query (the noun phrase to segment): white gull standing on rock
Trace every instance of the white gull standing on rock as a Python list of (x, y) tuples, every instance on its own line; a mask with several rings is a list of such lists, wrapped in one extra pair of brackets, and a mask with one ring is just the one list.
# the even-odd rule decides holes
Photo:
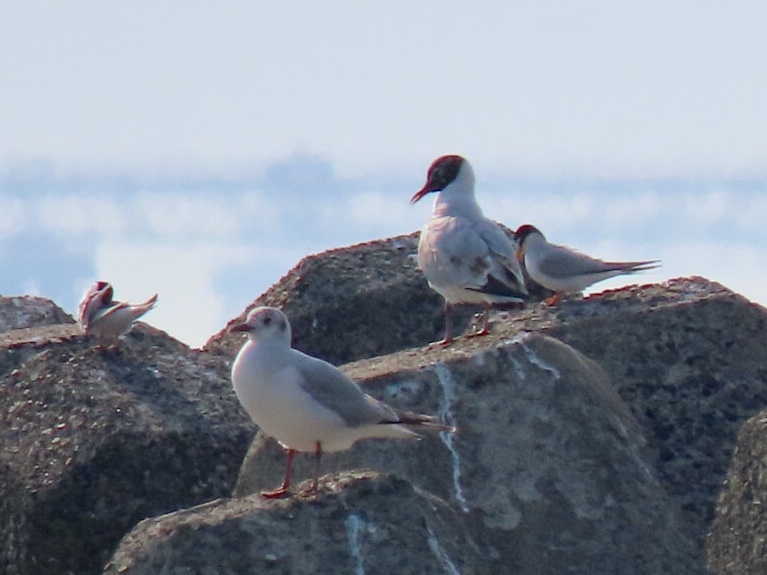
[(474, 195), (475, 175), (467, 159), (457, 155), (445, 155), (434, 161), (428, 171), (426, 185), (411, 197), (412, 205), (429, 193), (438, 192), (431, 218), (422, 229), (418, 247), (418, 265), (431, 287), (445, 298), (445, 338), (439, 343), (447, 344), (453, 341), (452, 324), (452, 307), (456, 304), (480, 304), (484, 307), (483, 327), (473, 335), (484, 335), (488, 333), (489, 310), (493, 304), (522, 302), (527, 293), (522, 272), (515, 256), (516, 246), (499, 225), (483, 215)]
[(154, 307), (159, 295), (154, 295), (142, 304), (133, 304), (113, 300), (114, 289), (110, 283), (103, 281), (96, 281), (84, 295), (79, 304), (78, 313), (78, 322), (85, 333), (101, 337), (115, 339), (131, 329), (135, 320), (142, 316)]
[(654, 260), (623, 262), (608, 262), (580, 253), (565, 246), (549, 243), (537, 228), (526, 223), (515, 232), (515, 239), (518, 244), (518, 259), (523, 260), (528, 274), (537, 283), (555, 292), (545, 303), (552, 306), (556, 305), (565, 293), (578, 293), (594, 283), (623, 274), (631, 274), (657, 268), (660, 260)]
[(413, 430), (453, 431), (451, 427), (440, 424), (431, 416), (397, 410), (364, 393), (356, 383), (333, 365), (291, 348), (291, 331), (287, 316), (277, 308), (257, 307), (249, 313), (245, 322), (230, 327), (230, 332), (247, 332), (248, 340), (236, 356), (232, 368), (232, 381), (238, 399), (253, 421), (265, 434), (274, 438), (287, 450), (286, 478), (278, 489), (260, 494), (271, 499), (289, 494), (294, 452), (315, 452), (316, 460), (312, 491), (317, 492), (320, 461), (322, 453), (349, 449), (357, 440), (369, 438), (416, 438), (420, 435)]

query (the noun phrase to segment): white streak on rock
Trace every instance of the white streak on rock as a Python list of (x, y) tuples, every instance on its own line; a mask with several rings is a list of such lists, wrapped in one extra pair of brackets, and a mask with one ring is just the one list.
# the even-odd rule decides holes
[[(558, 380), (561, 376), (559, 370), (543, 361), (534, 351), (525, 344), (526, 334), (519, 334), (501, 343), (505, 347), (521, 347), (529, 363), (541, 369), (550, 373)], [(526, 374), (520, 363), (509, 353), (509, 357), (515, 369), (515, 373), (521, 380), (525, 380)]]
[(349, 543), (350, 553), (355, 563), (355, 575), (365, 575), (362, 553), (362, 536), (366, 526), (365, 521), (358, 514), (350, 514), (345, 521), (346, 532)]
[(639, 452), (636, 444), (629, 435), (628, 431), (621, 421), (617, 420), (615, 423), (617, 424), (619, 433), (626, 442), (630, 453), (640, 469), (642, 469), (652, 483), (657, 485), (659, 483), (647, 465), (644, 459)]
[(521, 364), (513, 355), (509, 354), (509, 358), (514, 368), (515, 374), (520, 381), (526, 380), (526, 374)]
[(529, 362), (543, 370), (552, 374), (555, 379), (560, 379), (561, 375), (559, 370), (543, 361), (534, 351), (527, 346), (523, 340), (521, 342), (522, 347)]
[(429, 537), (428, 541), (430, 549), (437, 558), (442, 564), (450, 575), (460, 575), (460, 572), (451, 559), (442, 547), (434, 531), (428, 526), (428, 531)]
[(506, 347), (519, 345), (523, 345), (523, 338), (521, 334), (518, 334), (514, 336), (501, 342), (500, 347)]
[[(452, 406), (455, 400), (455, 382), (448, 368), (443, 364), (438, 364), (432, 367), (443, 390), (443, 396), (439, 408), (439, 414), (443, 422), (451, 426), (456, 426), (456, 418), (452, 411)], [(460, 481), (461, 474), (460, 463), (460, 457), (453, 441), (453, 433), (440, 432), (439, 436), (452, 456), (453, 470), (453, 481), (455, 493), (455, 497), (463, 511), (468, 513), (469, 507), (463, 493)]]

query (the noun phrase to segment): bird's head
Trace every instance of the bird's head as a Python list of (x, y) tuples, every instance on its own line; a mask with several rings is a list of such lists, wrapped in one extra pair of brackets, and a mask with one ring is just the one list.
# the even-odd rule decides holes
[(291, 332), (289, 321), (283, 312), (277, 308), (261, 306), (253, 309), (248, 313), (247, 318), (244, 322), (235, 324), (229, 328), (229, 332), (240, 332), (247, 333), (250, 339), (262, 341), (269, 340), (276, 340), (287, 341), (288, 345), (290, 344)]
[(543, 234), (535, 226), (528, 224), (524, 224), (518, 228), (514, 234), (514, 240), (517, 246), (517, 258), (520, 262), (523, 260), (527, 242), (529, 237), (537, 237), (544, 238)]
[[(462, 172), (471, 172), (471, 167), (466, 159), (458, 155), (444, 155), (434, 161), (429, 168), (427, 174), (427, 180), (424, 186), (412, 196), (410, 203), (414, 204), (426, 195), (433, 192), (439, 192), (443, 190), (456, 180)], [(472, 180), (469, 189), (473, 192), (473, 173), (465, 175), (471, 175)]]

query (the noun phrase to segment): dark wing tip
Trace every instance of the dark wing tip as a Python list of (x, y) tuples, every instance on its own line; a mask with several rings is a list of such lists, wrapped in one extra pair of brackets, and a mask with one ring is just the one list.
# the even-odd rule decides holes
[(411, 412), (396, 410), (398, 417), (398, 421), (386, 422), (409, 426), (420, 429), (424, 429), (429, 431), (453, 433), (457, 431), (457, 427), (440, 422), (437, 418), (428, 415)]
[[(491, 275), (488, 275), (486, 283), (480, 287), (468, 287), (469, 290), (489, 295), (512, 298), (516, 298), (521, 301), (528, 296), (526, 289), (522, 286), (515, 287), (506, 282), (502, 281)], [(516, 282), (516, 278), (513, 278)]]

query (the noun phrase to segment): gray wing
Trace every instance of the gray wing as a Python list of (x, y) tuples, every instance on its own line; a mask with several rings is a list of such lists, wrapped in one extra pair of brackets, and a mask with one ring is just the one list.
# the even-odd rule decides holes
[(438, 285), (454, 285), (483, 292), (489, 285), (500, 295), (518, 296), (520, 291), (525, 291), (520, 288), (521, 273), (514, 256), (515, 249), (513, 243), (496, 224), (485, 219), (478, 225), (463, 218), (446, 218), (441, 221), (430, 222), (427, 236), (422, 233), (422, 241), (419, 245), (419, 262), (424, 269), (422, 258), (430, 258), (434, 254), (439, 254), (438, 259), (430, 269), (431, 280)]
[(564, 246), (549, 244), (545, 253), (539, 264), (540, 271), (550, 277), (559, 279), (583, 275), (596, 274), (613, 271), (621, 271), (626, 272), (639, 271), (643, 269), (651, 269), (646, 266), (656, 263), (656, 261), (624, 262), (607, 262), (581, 253)]
[(477, 226), (477, 231), (487, 245), (493, 257), (496, 268), (493, 272), (493, 276), (514, 288), (525, 292), (525, 283), (521, 269), (516, 257), (516, 244), (503, 230), (499, 225), (491, 220), (484, 218)]
[(494, 253), (505, 259), (514, 259), (516, 250), (516, 246), (513, 240), (509, 238), (500, 226), (491, 220), (485, 218), (476, 224), (476, 230), (486, 243), (489, 249)]
[(297, 364), (299, 372), (302, 378), (300, 385), (308, 393), (319, 403), (325, 407), (337, 413), (349, 425), (354, 427), (362, 425), (384, 423), (396, 423), (400, 421), (398, 414), (392, 409), (364, 393), (356, 383), (337, 368), (326, 362), (296, 351), (301, 356)]

